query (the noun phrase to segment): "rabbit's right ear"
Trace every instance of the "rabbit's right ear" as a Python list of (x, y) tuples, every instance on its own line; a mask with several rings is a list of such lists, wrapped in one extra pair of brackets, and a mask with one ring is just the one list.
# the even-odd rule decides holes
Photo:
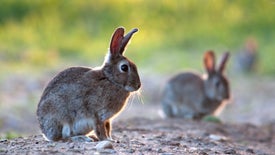
[(204, 62), (205, 68), (209, 74), (214, 73), (215, 71), (215, 55), (213, 51), (207, 51), (206, 53), (205, 51), (204, 58)]
[(220, 65), (219, 66), (218, 71), (222, 73), (224, 71), (225, 67), (226, 64), (230, 55), (229, 52), (227, 52), (223, 54)]

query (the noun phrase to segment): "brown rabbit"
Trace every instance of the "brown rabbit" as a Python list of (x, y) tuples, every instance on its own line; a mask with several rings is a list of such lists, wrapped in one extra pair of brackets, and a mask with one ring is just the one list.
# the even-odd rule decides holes
[(197, 74), (189, 72), (181, 73), (173, 78), (167, 83), (163, 94), (162, 103), (163, 111), (167, 117), (176, 117), (196, 119), (200, 119), (206, 115), (214, 113), (221, 105), (224, 100), (229, 99), (230, 95), (229, 84), (226, 78), (223, 73), (225, 68), (225, 65), (229, 56), (228, 52), (224, 54), (221, 63), (217, 69), (215, 67), (215, 56), (213, 51), (207, 51), (204, 56), (204, 65), (207, 72), (207, 76), (203, 77)]
[(44, 90), (37, 109), (37, 114), (40, 127), (45, 137), (50, 141), (67, 140), (69, 139), (75, 141), (92, 141), (92, 139), (86, 135), (92, 131), (94, 131), (99, 140), (111, 139), (111, 121), (125, 106), (130, 93), (139, 89), (141, 84), (136, 65), (125, 57), (123, 56), (124, 50), (128, 42), (134, 33), (139, 30), (134, 29), (124, 36), (124, 28), (120, 27), (115, 30), (115, 31), (112, 37), (108, 53), (102, 66), (97, 68), (75, 67), (68, 68), (61, 72), (52, 79)]

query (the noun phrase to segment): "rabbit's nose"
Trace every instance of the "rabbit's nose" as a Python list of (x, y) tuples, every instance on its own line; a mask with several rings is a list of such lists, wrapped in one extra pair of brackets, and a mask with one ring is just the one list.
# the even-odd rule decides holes
[(137, 85), (136, 85), (138, 89), (141, 87), (141, 83), (139, 83), (141, 82), (137, 83)]

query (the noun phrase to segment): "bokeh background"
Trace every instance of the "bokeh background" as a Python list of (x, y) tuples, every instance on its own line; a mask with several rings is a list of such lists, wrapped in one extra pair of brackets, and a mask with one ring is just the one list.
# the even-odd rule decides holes
[[(261, 125), (275, 122), (275, 64), (275, 32), (274, 28), (275, 22), (275, 0), (240, 0), (236, 1), (226, 0), (207, 0), (201, 1), (183, 0), (85, 0), (81, 1), (65, 0), (46, 0), (42, 1), (22, 0), (1, 0), (0, 5), (0, 137), (7, 138), (22, 135), (26, 135), (39, 133), (35, 112), (41, 94), (48, 81), (60, 71), (70, 66), (100, 66), (108, 49), (111, 35), (116, 27), (123, 26), (128, 32), (133, 28), (139, 28), (139, 32), (134, 35), (125, 55), (136, 63), (138, 67), (143, 86), (140, 95), (133, 95), (129, 105), (117, 120), (133, 117), (146, 117), (151, 119), (160, 117), (161, 111), (159, 103), (162, 89), (166, 81), (176, 73), (188, 70), (193, 70), (203, 74), (202, 58), (204, 51), (215, 50), (218, 58), (224, 51), (231, 51), (231, 56), (227, 68), (226, 74), (231, 82), (232, 98), (219, 117), (223, 122), (234, 123), (251, 123), (257, 125)], [(251, 68), (244, 67), (246, 60), (250, 64)]]

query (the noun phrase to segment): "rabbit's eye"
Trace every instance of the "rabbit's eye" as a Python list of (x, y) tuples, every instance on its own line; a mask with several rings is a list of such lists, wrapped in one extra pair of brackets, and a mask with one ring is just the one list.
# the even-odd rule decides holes
[(128, 72), (128, 66), (126, 64), (122, 64), (124, 65), (121, 65), (121, 70), (124, 72)]

